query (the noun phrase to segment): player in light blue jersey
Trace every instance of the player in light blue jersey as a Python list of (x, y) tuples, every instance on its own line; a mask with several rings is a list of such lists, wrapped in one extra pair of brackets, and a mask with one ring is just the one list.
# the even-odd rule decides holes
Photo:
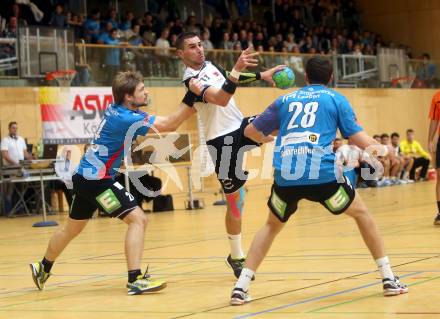
[[(275, 131), (278, 131), (274, 153), (273, 165), (274, 169), (274, 182), (268, 204), (270, 211), (267, 222), (255, 236), (242, 272), (232, 292), (231, 305), (241, 305), (251, 300), (248, 290), (252, 277), (266, 255), (273, 241), (291, 215), (295, 213), (299, 200), (305, 199), (320, 203), (334, 215), (344, 213), (354, 218), (365, 242), (377, 264), (382, 277), (384, 296), (405, 294), (408, 290), (393, 273), (380, 235), (373, 219), (359, 195), (339, 170), (332, 148), (332, 142), (335, 138), (338, 128), (344, 137), (349, 139), (350, 143), (368, 151), (373, 155), (377, 152), (385, 152), (381, 145), (366, 134), (358, 124), (351, 106), (344, 96), (325, 86), (332, 79), (332, 66), (329, 61), (318, 57), (313, 57), (306, 64), (306, 78), (309, 85), (303, 88), (280, 97), (245, 129), (245, 135), (255, 141), (260, 141)], [(371, 152), (372, 147), (375, 151)]]
[(139, 135), (144, 135), (153, 127), (156, 132), (176, 130), (179, 125), (196, 111), (191, 107), (195, 99), (187, 94), (179, 108), (176, 112), (168, 116), (154, 116), (141, 111), (139, 107), (147, 105), (148, 93), (144, 86), (142, 74), (134, 72), (121, 72), (114, 78), (112, 90), (115, 103), (107, 108), (102, 121), (88, 150), (81, 160), (76, 172), (72, 177), (74, 197), (66, 224), (54, 233), (50, 241), (45, 255), (41, 262), (37, 262), (30, 264), (33, 279), (38, 289), (42, 290), (50, 274), (52, 266), (56, 259), (67, 246), (84, 228), (96, 209), (99, 209), (110, 217), (117, 217), (128, 225), (125, 246), (128, 271), (128, 294), (133, 295), (162, 290), (166, 285), (164, 281), (153, 280), (147, 272), (142, 276), (141, 269), (141, 263), (147, 219), (142, 209), (138, 207), (134, 197), (119, 183), (114, 180), (116, 171), (120, 166), (122, 157), (130, 151), (131, 142)]

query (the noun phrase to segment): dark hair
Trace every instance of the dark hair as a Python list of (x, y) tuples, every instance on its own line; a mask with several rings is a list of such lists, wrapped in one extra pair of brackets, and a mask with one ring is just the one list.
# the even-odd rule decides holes
[(407, 129), (406, 133), (414, 133), (414, 130), (412, 129)]
[(379, 138), (381, 137), (377, 134), (375, 134), (374, 136), (373, 134), (373, 139)]
[(114, 99), (115, 103), (120, 104), (124, 103), (124, 98), (126, 94), (133, 95), (136, 88), (138, 84), (143, 82), (143, 77), (141, 73), (137, 72), (129, 71), (124, 72), (119, 72), (114, 79), (112, 85), (112, 92)]
[(321, 84), (326, 85), (330, 80), (333, 73), (333, 69), (331, 61), (318, 56), (315, 56), (307, 61), (306, 68), (306, 72), (308, 80), (310, 84)]
[(394, 132), (391, 134), (391, 138), (398, 137), (399, 139), (400, 135), (396, 132)]
[(427, 53), (423, 53), (422, 57), (424, 58), (428, 58), (426, 59), (430, 60), (430, 55)]
[(389, 135), (387, 133), (383, 133), (381, 136), (381, 139), (385, 138), (389, 138)]
[(177, 37), (176, 44), (176, 48), (182, 50), (184, 49), (184, 40), (195, 37), (199, 37), (199, 35), (197, 33), (193, 32), (183, 32)]
[(338, 141), (342, 141), (342, 139), (340, 138), (336, 138), (335, 137), (334, 142)]
[(8, 128), (10, 129), (12, 125), (17, 125), (17, 122), (15, 121), (11, 121), (10, 123), (9, 121)]

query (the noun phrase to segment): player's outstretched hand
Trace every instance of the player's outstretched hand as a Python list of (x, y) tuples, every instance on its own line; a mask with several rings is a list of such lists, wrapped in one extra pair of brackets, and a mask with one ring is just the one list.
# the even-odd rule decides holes
[(273, 80), (273, 74), (278, 71), (282, 70), (288, 66), (285, 65), (279, 65), (263, 72), (261, 72), (261, 79), (267, 82), (273, 87), (275, 87), (275, 83)]
[(204, 87), (200, 80), (195, 78), (191, 78), (189, 82), (189, 90), (191, 91), (198, 96), (200, 96), (202, 93)]
[(260, 53), (256, 52), (252, 52), (252, 48), (248, 47), (246, 50), (242, 51), (242, 52), (235, 64), (234, 69), (239, 72), (240, 72), (249, 67), (253, 67), (257, 66), (258, 62), (258, 59), (254, 58)]

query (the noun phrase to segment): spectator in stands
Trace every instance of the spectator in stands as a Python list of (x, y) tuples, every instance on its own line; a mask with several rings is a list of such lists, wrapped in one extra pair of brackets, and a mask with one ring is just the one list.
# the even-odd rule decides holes
[(104, 29), (102, 31), (99, 36), (97, 40), (97, 43), (101, 44), (105, 44), (110, 37), (112, 30), (114, 30), (113, 26), (111, 22), (106, 22)]
[(197, 25), (196, 17), (194, 15), (190, 15), (187, 19), (186, 25), (185, 28), (186, 32), (193, 32), (198, 34), (200, 33), (200, 29)]
[(2, 35), (2, 37), (9, 38), (16, 38), (17, 36), (17, 30), (18, 26), (17, 19), (15, 16), (13, 16), (9, 18), (9, 23), (7, 24), (5, 29)]
[(402, 163), (400, 157), (396, 153), (393, 147), (390, 142), (390, 137), (387, 133), (383, 133), (381, 136), (381, 144), (387, 147), (388, 151), (388, 153), (385, 157), (389, 160), (390, 170), (389, 174), (391, 182), (391, 184), (401, 184), (406, 183), (406, 181), (400, 179), (401, 175), (402, 167)]
[(376, 134), (374, 135), (373, 136), (373, 140), (374, 138), (377, 142), (381, 143), (381, 136)]
[(169, 32), (169, 30), (165, 28), (165, 29), (162, 30), (160, 38), (157, 39), (155, 45), (155, 46), (157, 49), (155, 51), (156, 55), (163, 57), (165, 57), (169, 56), (169, 52), (170, 44), (168, 40)]
[(120, 24), (119, 28), (121, 31), (125, 31), (131, 29), (132, 26), (134, 21), (134, 15), (132, 11), (127, 11), (125, 17), (124, 21), (121, 23)]
[(400, 172), (398, 176), (404, 181), (408, 183), (410, 183), (414, 182), (413, 180), (409, 179), (409, 174), (412, 168), (414, 161), (415, 160), (411, 157), (405, 156), (401, 153), (399, 145), (400, 141), (400, 137), (398, 133), (395, 132), (391, 134), (391, 145), (393, 149), (395, 156), (399, 158), (401, 163), (401, 168)]
[(73, 29), (74, 31), (75, 37), (76, 39), (80, 39), (84, 37), (83, 34), (82, 22), (80, 20), (80, 16), (77, 14), (70, 12), (68, 12), (66, 16), (67, 26), (69, 28)]
[(52, 13), (49, 25), (56, 27), (66, 27), (67, 25), (67, 20), (65, 15), (64, 14), (64, 9), (62, 5), (61, 4), (57, 4), (55, 7), (55, 12)]
[[(131, 28), (127, 30), (122, 32), (123, 33), (123, 37), (127, 40), (131, 39), (133, 37), (139, 37), (140, 39), (140, 25), (138, 24), (133, 24)], [(142, 40), (139, 40), (139, 45), (141, 41)]]
[(119, 25), (119, 22), (117, 16), (117, 11), (114, 9), (110, 9), (108, 16), (108, 21), (107, 19), (106, 23), (110, 23), (112, 24), (112, 28), (118, 29)]
[(20, 26), (26, 26), (28, 25), (28, 21), (22, 16), (21, 12), (20, 5), (16, 3), (14, 3), (11, 8), (12, 12), (11, 16), (9, 17), (15, 17), (17, 22), (17, 25)]
[(97, 43), (98, 38), (100, 34), (101, 27), (100, 26), (100, 13), (99, 9), (94, 9), (92, 12), (90, 17), (85, 21), (83, 25), (86, 42), (93, 43)]
[(228, 32), (224, 32), (223, 35), (223, 37), (221, 43), (219, 47), (219, 49), (226, 50), (232, 50), (233, 46), (233, 42), (231, 41), (230, 40), (230, 34)]
[(210, 31), (210, 38), (214, 46), (214, 47), (218, 48), (223, 39), (223, 32), (222, 21), (220, 17), (215, 17), (217, 18), (214, 18), (212, 25), (209, 31)]
[(311, 48), (313, 48), (313, 41), (311, 36), (307, 36), (305, 40), (305, 42), (300, 48), (300, 52), (303, 53), (309, 53)]
[(136, 24), (132, 27), (132, 36), (128, 38), (128, 41), (130, 45), (134, 46), (138, 46), (142, 45), (143, 39), (140, 35), (139, 33), (140, 31), (140, 25)]
[[(105, 50), (105, 64), (107, 71), (107, 82), (108, 84), (112, 83), (113, 79), (116, 75), (120, 68), (121, 61), (120, 60), (120, 47), (114, 48), (109, 48)], [(110, 44), (108, 45), (118, 46), (120, 42), (117, 38), (117, 34), (118, 30), (113, 28), (110, 33), (110, 37), (105, 40), (104, 44)]]
[(297, 43), (295, 43), (294, 38), (294, 34), (290, 33), (287, 36), (286, 40), (284, 41), (283, 46), (286, 47), (287, 51), (290, 52), (292, 51), (293, 47), (297, 46)]
[(424, 53), (422, 56), (423, 63), (420, 65), (417, 71), (417, 79), (418, 79), (424, 82), (426, 87), (435, 87), (437, 74), (437, 68), (435, 64), (430, 61), (430, 56), (428, 53)]
[[(414, 129), (408, 129), (406, 133), (407, 139), (402, 141), (400, 144), (400, 150), (403, 155), (413, 158), (414, 162), (410, 172), (409, 177), (412, 180), (426, 180), (426, 177), (429, 165), (431, 159), (430, 154), (423, 149), (419, 142), (414, 139)], [(416, 179), (416, 168), (422, 167), (418, 179)]]
[(202, 34), (202, 45), (205, 50), (212, 50), (215, 48), (210, 40), (210, 35), (209, 31), (204, 31)]

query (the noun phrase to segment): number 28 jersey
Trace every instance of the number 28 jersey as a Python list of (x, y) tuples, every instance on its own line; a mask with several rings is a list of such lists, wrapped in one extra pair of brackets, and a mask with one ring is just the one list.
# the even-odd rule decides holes
[(279, 130), (276, 142), (273, 162), (275, 182), (280, 186), (288, 186), (322, 184), (334, 181), (338, 178), (335, 162), (335, 154), (332, 149), (332, 143), (336, 136), (338, 127), (344, 137), (347, 138), (362, 130), (357, 121), (351, 106), (346, 98), (337, 92), (322, 85), (310, 85), (301, 89), (280, 97), (257, 118), (252, 124), (266, 135), (277, 129)]

